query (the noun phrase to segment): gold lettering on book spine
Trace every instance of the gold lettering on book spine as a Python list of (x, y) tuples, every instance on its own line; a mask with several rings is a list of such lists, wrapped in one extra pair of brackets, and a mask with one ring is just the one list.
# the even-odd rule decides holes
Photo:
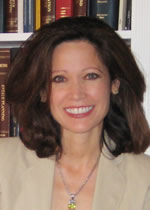
[(5, 119), (5, 85), (1, 85), (1, 121), (2, 123)]
[(52, 8), (52, 4), (51, 0), (48, 0), (47, 2), (47, 6), (48, 12), (51, 12)]
[(9, 13), (12, 13), (13, 11), (13, 7), (14, 9), (16, 5), (15, 4), (15, 0), (9, 0)]
[(47, 11), (50, 12), (52, 11), (52, 1), (50, 0), (44, 2), (44, 7), (47, 8)]
[(61, 7), (60, 10), (60, 17), (66, 17), (67, 15), (67, 10), (70, 8), (66, 7)]
[(8, 64), (0, 64), (0, 68), (7, 68), (8, 66)]
[(82, 7), (83, 5), (83, 0), (80, 0), (79, 2), (79, 6)]

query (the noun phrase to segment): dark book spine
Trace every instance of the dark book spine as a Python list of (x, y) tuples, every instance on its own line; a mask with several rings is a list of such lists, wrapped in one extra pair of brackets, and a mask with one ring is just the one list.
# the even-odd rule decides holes
[(127, 0), (127, 6), (126, 17), (125, 30), (131, 30), (131, 24), (132, 10), (132, 0)]
[(74, 16), (86, 16), (87, 14), (87, 0), (74, 0)]
[(17, 0), (5, 0), (5, 32), (10, 33), (14, 33), (18, 32), (18, 15)]
[(10, 60), (10, 50), (8, 49), (0, 49), (0, 137), (8, 137), (10, 134), (10, 108), (8, 104), (6, 103), (5, 90), (5, 82), (7, 73), (9, 68)]
[(86, 2), (87, 6), (87, 9), (86, 7), (87, 13), (86, 11), (86, 16), (90, 16), (90, 12), (91, 8), (89, 7), (91, 7), (91, 3), (90, 0), (87, 0), (87, 4)]
[(41, 0), (41, 26), (55, 21), (55, 0)]
[(19, 123), (17, 122), (15, 117), (14, 117), (12, 113), (12, 109), (10, 105), (10, 137), (20, 136), (19, 135)]
[(4, 0), (0, 0), (0, 33), (3, 33), (4, 31)]
[(119, 7), (119, 0), (92, 0), (90, 3), (90, 16), (92, 16), (96, 17), (100, 19), (109, 25), (114, 29), (117, 30), (118, 28), (118, 23)]
[(35, 17), (35, 1), (33, 0), (24, 0), (24, 10), (23, 8), (24, 12), (24, 18), (23, 16), (24, 27), (24, 32), (33, 32), (34, 30), (35, 23), (34, 25)]
[(29, 1), (28, 0), (24, 0), (23, 5), (23, 31), (26, 32), (28, 31), (28, 21), (29, 23), (28, 18), (29, 14), (28, 16), (29, 8)]
[[(14, 116), (12, 111), (12, 107), (10, 105), (10, 136), (12, 137), (19, 136), (19, 124)], [(19, 50), (19, 48), (11, 48), (10, 51), (10, 65), (12, 64), (15, 59), (16, 56)]]
[(74, 11), (73, 6), (73, 0), (56, 0), (56, 20), (58, 20), (60, 18), (66, 17), (73, 16), (73, 9)]

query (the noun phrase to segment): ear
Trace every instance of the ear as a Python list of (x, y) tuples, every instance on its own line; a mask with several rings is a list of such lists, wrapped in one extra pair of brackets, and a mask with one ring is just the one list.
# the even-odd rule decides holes
[(117, 94), (119, 93), (120, 83), (121, 82), (117, 79), (113, 80), (112, 83), (111, 92), (116, 95)]
[(47, 95), (45, 90), (41, 90), (40, 92), (41, 102), (44, 103), (47, 101)]

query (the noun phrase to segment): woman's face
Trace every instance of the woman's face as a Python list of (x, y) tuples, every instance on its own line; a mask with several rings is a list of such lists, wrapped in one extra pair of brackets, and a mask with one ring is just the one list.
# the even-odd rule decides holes
[(83, 133), (91, 131), (96, 128), (101, 129), (103, 124), (103, 121), (109, 109), (110, 95), (113, 85), (111, 83), (108, 71), (98, 56), (96, 51), (92, 44), (91, 44), (86, 41), (71, 41), (69, 42), (64, 42), (57, 46), (54, 51), (52, 58), (52, 86), (50, 98), (50, 107), (52, 115), (59, 124), (64, 131), (68, 130), (74, 133)]

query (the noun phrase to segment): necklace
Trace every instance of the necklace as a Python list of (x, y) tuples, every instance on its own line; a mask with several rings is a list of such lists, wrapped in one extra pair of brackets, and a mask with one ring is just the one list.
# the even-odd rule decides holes
[(95, 164), (94, 165), (92, 169), (88, 175), (79, 188), (76, 193), (71, 193), (67, 184), (66, 185), (66, 181), (65, 181), (63, 173), (60, 165), (58, 161), (57, 164), (58, 171), (59, 173), (63, 183), (65, 187), (66, 191), (70, 198), (69, 200), (68, 207), (70, 210), (73, 209), (75, 210), (76, 206), (76, 201), (75, 199), (76, 197), (80, 192), (86, 184), (90, 178), (94, 171), (98, 163), (99, 159), (99, 157), (98, 157)]

